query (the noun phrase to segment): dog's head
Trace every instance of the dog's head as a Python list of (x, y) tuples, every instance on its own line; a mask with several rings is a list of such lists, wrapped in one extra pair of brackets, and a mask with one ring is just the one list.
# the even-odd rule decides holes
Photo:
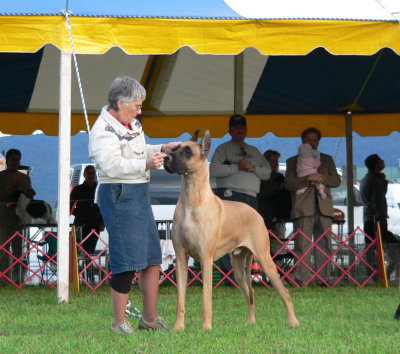
[(207, 129), (199, 144), (198, 139), (200, 129), (198, 129), (189, 141), (183, 143), (173, 151), (166, 156), (164, 160), (164, 168), (167, 172), (187, 175), (196, 171), (204, 160), (206, 160), (210, 152), (211, 140), (209, 131)]

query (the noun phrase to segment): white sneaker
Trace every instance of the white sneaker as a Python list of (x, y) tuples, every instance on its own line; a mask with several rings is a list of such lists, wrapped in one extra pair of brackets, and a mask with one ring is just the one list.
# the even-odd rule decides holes
[(110, 330), (113, 332), (126, 335), (129, 334), (134, 334), (134, 331), (131, 322), (130, 322), (126, 320), (121, 322), (115, 327), (114, 328), (111, 324)]

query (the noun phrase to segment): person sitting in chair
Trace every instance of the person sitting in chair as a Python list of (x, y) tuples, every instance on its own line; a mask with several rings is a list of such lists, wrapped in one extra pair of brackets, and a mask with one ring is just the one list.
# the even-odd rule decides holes
[[(257, 196), (257, 201), (258, 211), (264, 219), (265, 224), (268, 230), (272, 231), (275, 236), (281, 239), (285, 239), (285, 223), (290, 219), (291, 205), (291, 194), (284, 187), (284, 175), (279, 172), (279, 159), (281, 155), (278, 151), (272, 150), (266, 150), (263, 155), (270, 165), (271, 171), (270, 178), (260, 183), (260, 190)], [(283, 246), (270, 234), (271, 250), (272, 254), (274, 254)]]
[[(97, 185), (95, 166), (89, 165), (84, 168), (84, 175), (85, 181), (73, 189), (70, 196), (70, 200), (72, 213), (75, 217), (74, 221), (74, 225), (78, 226), (82, 226), (82, 240), (84, 240), (88, 234), (92, 234), (83, 242), (82, 247), (86, 252), (90, 254), (94, 253), (98, 239), (99, 233), (105, 229), (103, 219), (98, 206), (94, 201), (95, 193)], [(96, 232), (92, 232), (93, 229)]]

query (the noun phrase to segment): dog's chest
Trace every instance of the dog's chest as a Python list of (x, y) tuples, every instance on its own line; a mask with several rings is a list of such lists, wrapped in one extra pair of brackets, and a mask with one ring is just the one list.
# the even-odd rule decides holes
[(196, 217), (185, 217), (180, 223), (177, 231), (177, 235), (185, 246), (187, 250), (197, 251), (198, 247), (205, 242), (205, 244), (212, 233), (210, 227), (211, 227), (210, 223)]
[(198, 228), (191, 218), (187, 220), (185, 220), (181, 223), (179, 232), (180, 236), (184, 240), (188, 243), (192, 240), (199, 231)]

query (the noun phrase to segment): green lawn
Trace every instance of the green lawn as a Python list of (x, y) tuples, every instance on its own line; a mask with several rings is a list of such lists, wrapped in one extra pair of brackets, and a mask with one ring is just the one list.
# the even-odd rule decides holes
[[(289, 328), (284, 307), (276, 291), (256, 285), (256, 325), (246, 327), (247, 307), (241, 291), (230, 287), (220, 287), (213, 292), (213, 331), (202, 332), (201, 297), (201, 286), (190, 286), (187, 291), (186, 328), (184, 332), (137, 332), (134, 338), (117, 335), (110, 332), (109, 327), (112, 321), (112, 311), (108, 285), (93, 292), (84, 287), (79, 293), (71, 292), (69, 303), (58, 304), (56, 290), (44, 287), (28, 286), (18, 290), (9, 286), (1, 286), (0, 291), (0, 353), (41, 353), (76, 352), (149, 353), (153, 352), (172, 353), (211, 353), (215, 352), (252, 353), (272, 352), (311, 353), (351, 352), (370, 353), (400, 353), (400, 324), (393, 317), (400, 300), (398, 287), (381, 288), (376, 286), (370, 286), (362, 289), (350, 286), (331, 288), (310, 287), (301, 289), (290, 288), (292, 299), (300, 326), (296, 328)], [(175, 318), (176, 289), (172, 286), (161, 286), (159, 294), (159, 312), (172, 326)], [(141, 309), (138, 287), (132, 287), (130, 301)], [(139, 319), (130, 318), (136, 328)]]

